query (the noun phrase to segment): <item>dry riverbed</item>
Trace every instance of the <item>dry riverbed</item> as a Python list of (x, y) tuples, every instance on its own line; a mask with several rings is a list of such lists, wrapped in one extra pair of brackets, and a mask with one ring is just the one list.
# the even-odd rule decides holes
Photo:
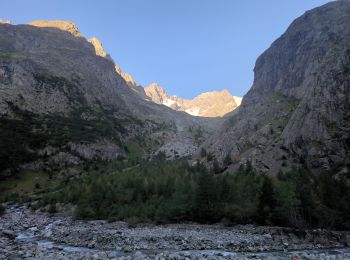
[(73, 220), (69, 217), (44, 213), (30, 210), (24, 205), (13, 205), (7, 207), (5, 215), (0, 217), (0, 259), (139, 259), (293, 259), (350, 259), (350, 232), (340, 232), (321, 230), (311, 230), (307, 231), (273, 227), (257, 227), (252, 225), (229, 227), (218, 225), (179, 224), (163, 225), (141, 225), (131, 226), (123, 222), (90, 221), (86, 222)]

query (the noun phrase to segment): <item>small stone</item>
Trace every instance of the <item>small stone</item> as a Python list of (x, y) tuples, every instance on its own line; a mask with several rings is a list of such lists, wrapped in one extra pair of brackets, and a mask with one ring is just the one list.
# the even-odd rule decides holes
[(28, 229), (33, 232), (39, 231), (37, 230), (39, 229), (35, 226)]
[(2, 233), (7, 237), (11, 239), (15, 239), (16, 237), (15, 233), (13, 231), (9, 230), (2, 230)]
[(43, 235), (43, 236), (47, 238), (52, 236), (52, 232), (49, 228), (49, 230), (46, 230)]
[(28, 250), (25, 254), (25, 257), (28, 258), (33, 256), (33, 252), (29, 251)]
[(350, 247), (350, 235), (346, 235), (345, 237), (345, 241), (346, 245)]
[(301, 259), (299, 255), (295, 255), (293, 254), (291, 258), (293, 260), (300, 260)]
[(264, 234), (263, 237), (267, 239), (272, 239), (272, 238), (271, 234)]

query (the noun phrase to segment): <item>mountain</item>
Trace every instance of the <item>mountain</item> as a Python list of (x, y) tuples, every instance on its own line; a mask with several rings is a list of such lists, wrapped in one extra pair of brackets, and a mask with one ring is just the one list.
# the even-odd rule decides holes
[(238, 107), (241, 103), (242, 98), (233, 96), (226, 90), (218, 92), (216, 91), (203, 93), (191, 100), (182, 98), (177, 96), (171, 96), (160, 86), (156, 83), (152, 83), (152, 84), (145, 88), (145, 93), (153, 102), (167, 106), (177, 111), (183, 111), (194, 116), (211, 117), (222, 117), (227, 114), (231, 112)]
[[(271, 45), (257, 60), (254, 71), (255, 76), (253, 85), (248, 93), (244, 96), (242, 104), (230, 117), (223, 128), (206, 142), (201, 148), (214, 155), (222, 169), (236, 169), (249, 163), (256, 170), (263, 173), (276, 174), (280, 171), (286, 172), (296, 168), (307, 168), (315, 172), (343, 167), (350, 163), (350, 61), (350, 1), (335, 1), (307, 12), (292, 23), (284, 34)], [(349, 167), (344, 167), (342, 171), (348, 171)]]
[(192, 117), (184, 113), (175, 111), (148, 101), (143, 98), (130, 87), (131, 82), (125, 74), (119, 73), (112, 59), (103, 49), (101, 42), (94, 37), (88, 41), (81, 33), (73, 22), (59, 21), (34, 21), (27, 25), (12, 25), (8, 23), (0, 23), (0, 172), (4, 171), (9, 174), (16, 172), (19, 167), (35, 168), (50, 167), (59, 167), (91, 160), (112, 160), (128, 156), (130, 142), (139, 145), (142, 157), (151, 157), (163, 151), (170, 159), (175, 156), (187, 156), (193, 153), (201, 142), (220, 124), (219, 120)]
[[(157, 104), (164, 105), (176, 111), (183, 111), (193, 116), (206, 117), (223, 117), (227, 115), (237, 108), (241, 103), (242, 99), (241, 97), (233, 96), (226, 90), (220, 91), (215, 91), (203, 93), (193, 99), (184, 99), (175, 95), (171, 96), (167, 93), (165, 89), (156, 83), (151, 84), (145, 88), (137, 84), (137, 83), (131, 75), (122, 71), (120, 67), (117, 64), (115, 67), (116, 71), (128, 84), (132, 90), (140, 95), (143, 99), (151, 101)], [(98, 49), (101, 47), (98, 44)]]
[[(226, 90), (219, 92), (216, 91), (204, 93), (191, 100), (182, 98), (177, 96), (171, 96), (160, 86), (156, 83), (151, 84), (145, 88), (137, 84), (136, 80), (129, 74), (125, 72), (117, 65), (115, 65), (115, 70), (118, 75), (123, 78), (129, 87), (142, 98), (146, 100), (149, 100), (157, 104), (164, 105), (176, 111), (183, 111), (193, 116), (210, 117), (222, 117), (236, 109), (241, 103), (242, 99), (241, 97), (233, 96)], [(108, 53), (106, 53), (101, 42), (96, 38), (94, 37), (88, 40), (94, 47), (97, 55), (110, 60), (114, 62)], [(68, 27), (74, 31), (77, 29), (72, 26)], [(35, 24), (41, 24), (40, 22)]]

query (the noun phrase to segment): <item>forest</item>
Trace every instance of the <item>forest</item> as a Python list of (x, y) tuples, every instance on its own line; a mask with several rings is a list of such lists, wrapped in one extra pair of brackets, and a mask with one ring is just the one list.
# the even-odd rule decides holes
[(296, 170), (275, 176), (256, 175), (249, 166), (241, 169), (234, 173), (225, 173), (216, 174), (199, 163), (191, 167), (186, 160), (179, 160), (167, 163), (159, 159), (149, 162), (145, 162), (126, 168), (119, 162), (107, 166), (94, 164), (85, 167), (88, 171), (80, 176), (64, 183), (58, 191), (45, 194), (39, 203), (33, 204), (34, 208), (48, 206), (50, 212), (56, 212), (56, 203), (70, 203), (77, 206), (75, 212), (74, 217), (78, 219), (107, 219), (111, 221), (120, 220), (132, 223), (146, 222), (161, 223), (186, 222), (211, 223), (221, 223), (229, 225), (250, 223), (264, 225), (273, 225), (303, 228), (315, 228), (350, 229), (350, 189), (346, 182), (347, 176), (326, 172), (314, 174), (304, 170)]

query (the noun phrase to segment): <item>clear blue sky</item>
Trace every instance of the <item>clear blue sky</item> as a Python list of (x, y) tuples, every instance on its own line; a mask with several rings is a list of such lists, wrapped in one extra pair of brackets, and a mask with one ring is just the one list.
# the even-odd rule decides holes
[(170, 94), (175, 94), (187, 98), (191, 98), (202, 92), (227, 88), (233, 95), (244, 95), (251, 86), (253, 79), (253, 70), (256, 58), (278, 37), (283, 33), (291, 22), (307, 10), (330, 1), (327, 0), (176, 0), (40, 0), (11, 0), (1, 2), (0, 17), (11, 21), (15, 24), (26, 23), (33, 20), (44, 19), (61, 19), (73, 21), (77, 24), (81, 32), (88, 38), (95, 36), (101, 40), (106, 50), (121, 67), (125, 71), (133, 75), (138, 83), (145, 86), (155, 81), (167, 89)]

